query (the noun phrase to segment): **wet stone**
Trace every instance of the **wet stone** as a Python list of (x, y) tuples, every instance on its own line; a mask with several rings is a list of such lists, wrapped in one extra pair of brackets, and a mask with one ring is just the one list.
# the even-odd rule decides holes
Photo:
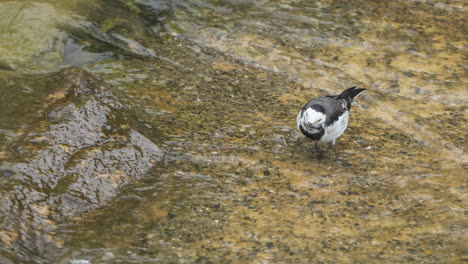
[[(141, 177), (162, 159), (164, 153), (154, 142), (158, 136), (138, 120), (138, 116), (128, 99), (118, 96), (111, 87), (95, 76), (83, 70), (71, 68), (43, 77), (50, 78), (53, 91), (46, 99), (36, 114), (37, 120), (31, 124), (25, 124), (23, 131), (18, 131), (17, 136), (4, 146), (6, 157), (0, 164), (0, 177), (2, 181), (0, 192), (0, 247), (16, 254), (19, 259), (31, 261), (49, 245), (60, 246), (61, 242), (55, 240), (48, 234), (53, 231), (58, 222), (73, 216), (104, 205), (117, 195), (123, 186)], [(26, 249), (20, 245), (22, 240), (30, 241), (31, 245)]]
[(145, 18), (155, 23), (163, 22), (172, 15), (173, 11), (172, 5), (172, 1), (162, 0), (135, 0), (130, 2), (139, 9), (139, 11), (143, 13)]

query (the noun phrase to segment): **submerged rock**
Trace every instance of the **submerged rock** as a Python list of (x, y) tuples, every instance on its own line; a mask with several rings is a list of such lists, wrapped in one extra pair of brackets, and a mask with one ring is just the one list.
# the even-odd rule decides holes
[(60, 241), (53, 240), (53, 231), (57, 222), (64, 219), (106, 204), (118, 193), (122, 186), (141, 177), (163, 158), (163, 152), (150, 138), (157, 138), (138, 118), (127, 100), (116, 95), (109, 86), (95, 76), (83, 70), (71, 68), (49, 76), (57, 88), (46, 99), (36, 115), (37, 121), (18, 132), (12, 142), (6, 144), (3, 151), (5, 158), (0, 164), (0, 249), (0, 256), (15, 262), (19, 260), (34, 261), (35, 256), (39, 255), (45, 246), (51, 243), (60, 246)]
[(125, 2), (131, 7), (134, 7), (138, 12), (142, 13), (147, 20), (151, 22), (151, 24), (155, 25), (163, 22), (173, 15), (173, 2), (165, 0), (135, 0), (133, 1), (129, 1)]
[[(35, 72), (53, 72), (65, 67), (80, 67), (97, 63), (107, 60), (119, 60), (122, 55), (149, 58), (158, 58), (154, 47), (156, 34), (158, 34), (164, 23), (173, 13), (172, 1), (167, 0), (109, 1), (105, 0), (93, 1), (88, 0), (62, 3), (55, 1), (46, 0), (41, 2), (21, 1), (5, 1), (0, 3), (0, 13), (5, 15), (0, 17), (0, 34), (2, 38), (0, 42), (0, 70), (28, 73)], [(124, 14), (125, 20), (120, 16), (114, 14)]]

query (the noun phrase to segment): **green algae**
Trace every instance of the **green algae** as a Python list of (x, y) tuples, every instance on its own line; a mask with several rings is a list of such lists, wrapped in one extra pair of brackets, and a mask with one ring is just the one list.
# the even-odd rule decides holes
[[(70, 1), (57, 3), (56, 1), (23, 1), (3, 1), (0, 5), (0, 12), (8, 15), (0, 17), (0, 31), (2, 38), (0, 49), (0, 68), (4, 70), (15, 71), (19, 73), (39, 73), (52, 72), (71, 66), (79, 67), (88, 66), (103, 61), (114, 61), (122, 55), (131, 56), (156, 57), (155, 51), (145, 47), (157, 41), (157, 23), (162, 23), (170, 14), (170, 6), (165, 6), (164, 12), (158, 13), (154, 10), (149, 14), (158, 19), (151, 28), (143, 17), (128, 10), (128, 6), (124, 2), (116, 1)], [(113, 16), (107, 16), (112, 12)]]

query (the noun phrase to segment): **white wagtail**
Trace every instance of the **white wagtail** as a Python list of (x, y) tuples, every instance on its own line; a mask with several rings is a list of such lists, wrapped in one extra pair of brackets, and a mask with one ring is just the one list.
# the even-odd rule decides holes
[(351, 106), (353, 99), (367, 89), (352, 87), (345, 90), (339, 95), (328, 95), (312, 99), (302, 108), (297, 117), (296, 122), (299, 129), (304, 135), (310, 139), (315, 141), (315, 148), (318, 149), (317, 142), (324, 142), (329, 143), (329, 150), (335, 143), (337, 138), (341, 136), (346, 129), (348, 124)]

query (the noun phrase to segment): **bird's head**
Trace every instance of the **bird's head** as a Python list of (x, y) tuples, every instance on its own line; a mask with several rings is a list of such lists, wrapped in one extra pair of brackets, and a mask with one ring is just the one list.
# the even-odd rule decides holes
[(305, 128), (310, 131), (319, 130), (324, 126), (326, 118), (325, 114), (321, 111), (320, 110), (320, 109), (309, 108), (304, 112), (303, 117), (303, 123)]

